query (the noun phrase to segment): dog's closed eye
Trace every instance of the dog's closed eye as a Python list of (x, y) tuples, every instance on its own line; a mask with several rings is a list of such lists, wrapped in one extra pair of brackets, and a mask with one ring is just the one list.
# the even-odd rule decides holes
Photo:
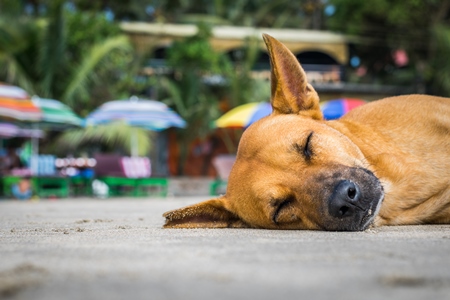
[(308, 161), (310, 161), (313, 155), (312, 147), (311, 143), (312, 137), (314, 132), (312, 131), (308, 136), (306, 140), (303, 145), (298, 144), (294, 144), (294, 147), (298, 153), (299, 153)]
[(275, 208), (274, 209), (272, 216), (272, 222), (278, 225), (278, 218), (283, 209), (287, 208), (293, 201), (294, 199), (291, 197), (281, 199), (273, 200), (271, 205)]

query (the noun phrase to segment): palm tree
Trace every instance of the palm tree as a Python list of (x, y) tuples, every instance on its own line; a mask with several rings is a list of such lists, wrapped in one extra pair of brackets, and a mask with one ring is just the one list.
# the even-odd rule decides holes
[[(126, 37), (120, 34), (118, 27), (112, 24), (106, 24), (101, 17), (89, 19), (90, 23), (95, 23), (97, 27), (107, 26), (114, 28), (107, 34), (100, 32), (101, 36), (87, 32), (85, 28), (77, 28), (77, 19), (85, 18), (83, 14), (64, 11), (64, 1), (58, 0), (50, 2), (48, 15), (46, 19), (32, 19), (23, 17), (15, 21), (0, 21), (0, 67), (0, 79), (11, 83), (18, 84), (32, 94), (37, 94), (42, 97), (53, 98), (63, 101), (79, 113), (85, 112), (93, 109), (99, 102), (91, 100), (92, 89), (97, 85), (102, 85), (104, 89), (111, 90), (110, 94), (115, 94), (113, 82), (102, 82), (103, 79), (99, 70), (107, 68), (111, 72), (116, 72), (121, 68), (125, 69), (124, 57), (129, 61), (132, 56), (132, 48)], [(12, 27), (11, 22), (18, 24)], [(108, 99), (100, 99), (100, 102)]]
[[(132, 151), (132, 147), (137, 146), (137, 154), (140, 156), (147, 156), (152, 146), (152, 134), (148, 130), (141, 128), (129, 126), (128, 124), (121, 122), (113, 122), (105, 125), (88, 126), (85, 128), (79, 128), (67, 130), (55, 140), (52, 151), (57, 154), (65, 154), (69, 153), (76, 154), (72, 151), (79, 151), (84, 148), (91, 146), (101, 146), (110, 150), (119, 148), (122, 151), (130, 155)], [(138, 141), (136, 146), (134, 143)], [(133, 140), (134, 137), (137, 141)]]
[[(40, 30), (36, 23), (29, 20), (19, 19), (14, 21), (7, 17), (3, 18), (0, 18), (0, 81), (15, 83), (32, 93), (34, 88), (29, 73), (29, 71), (24, 64), (21, 55), (28, 50), (31, 43), (33, 43)], [(14, 27), (10, 25), (14, 23)]]
[[(0, 18), (0, 80), (19, 85), (31, 93), (47, 98), (53, 98), (63, 101), (81, 115), (85, 115), (105, 101), (120, 95), (122, 89), (129, 92), (130, 84), (124, 85), (120, 78), (128, 79), (133, 75), (129, 64), (135, 59), (131, 45), (125, 36), (121, 34), (118, 26), (97, 15), (64, 10), (64, 0), (49, 1), (49, 9), (45, 19), (39, 19), (23, 16), (14, 19)], [(124, 124), (113, 124), (65, 132), (56, 145), (80, 145), (97, 141), (105, 145), (118, 145), (127, 152), (130, 144), (130, 128)], [(136, 129), (140, 154), (147, 154), (151, 146), (148, 131)], [(59, 146), (56, 150), (73, 149)]]
[(164, 77), (160, 79), (160, 86), (167, 95), (162, 99), (165, 103), (173, 107), (187, 123), (187, 127), (183, 129), (177, 130), (177, 137), (180, 147), (180, 154), (178, 166), (178, 174), (182, 175), (189, 151), (189, 147), (196, 138), (204, 138), (213, 130), (209, 124), (219, 116), (218, 104), (219, 100), (217, 95), (212, 92), (211, 86), (207, 85), (204, 80), (205, 76), (210, 75), (219, 70), (218, 65), (220, 61), (220, 57), (211, 47), (208, 42), (208, 38), (210, 34), (209, 28), (200, 24), (198, 34), (176, 43), (170, 48), (168, 61), (174, 72), (173, 77)]
[(256, 79), (252, 76), (252, 72), (259, 54), (258, 39), (252, 38), (247, 40), (244, 48), (240, 49), (241, 53), (240, 58), (234, 62), (231, 62), (230, 59), (226, 58), (226, 63), (223, 64), (224, 75), (226, 79), (225, 88), (225, 92), (229, 101), (230, 109), (240, 105), (251, 102), (268, 100), (270, 96), (270, 85), (262, 79)]
[(211, 93), (205, 90), (206, 88), (198, 75), (193, 72), (183, 74), (182, 78), (176, 81), (165, 77), (161, 78), (160, 82), (167, 95), (163, 102), (174, 107), (187, 124), (186, 128), (177, 130), (177, 138), (180, 148), (180, 154), (178, 166), (178, 175), (184, 174), (184, 168), (189, 152), (189, 147), (194, 140), (198, 138), (205, 138), (208, 134), (212, 132), (211, 124), (213, 120), (217, 119), (219, 115), (218, 104), (218, 99)]

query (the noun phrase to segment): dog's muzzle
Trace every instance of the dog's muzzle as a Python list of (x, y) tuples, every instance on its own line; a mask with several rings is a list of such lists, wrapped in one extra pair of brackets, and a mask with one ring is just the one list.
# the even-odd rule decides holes
[(328, 201), (328, 214), (335, 219), (334, 225), (336, 226), (333, 230), (349, 230), (354, 231), (365, 230), (369, 225), (378, 211), (383, 195), (376, 197), (367, 197), (358, 185), (358, 184), (348, 180), (342, 180), (336, 184), (334, 191)]

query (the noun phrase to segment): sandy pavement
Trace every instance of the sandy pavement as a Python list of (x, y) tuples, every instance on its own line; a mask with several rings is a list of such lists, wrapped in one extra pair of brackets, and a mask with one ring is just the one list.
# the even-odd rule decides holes
[(384, 227), (355, 233), (341, 232), (289, 231), (233, 229), (200, 229), (186, 230), (162, 229), (163, 219), (161, 215), (165, 211), (206, 199), (205, 197), (191, 198), (145, 199), (75, 199), (32, 202), (0, 201), (0, 299), (109, 299), (196, 299), (392, 299), (450, 299), (450, 225), (433, 226)]

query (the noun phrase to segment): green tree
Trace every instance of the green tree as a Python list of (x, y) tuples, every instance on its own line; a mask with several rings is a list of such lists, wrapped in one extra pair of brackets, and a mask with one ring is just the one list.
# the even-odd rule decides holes
[(177, 137), (180, 148), (180, 154), (178, 166), (178, 175), (184, 174), (184, 168), (189, 152), (189, 147), (194, 140), (198, 138), (205, 138), (212, 130), (210, 126), (211, 122), (219, 116), (218, 103), (219, 99), (212, 91), (210, 86), (205, 84), (204, 78), (217, 73), (219, 69), (220, 56), (211, 48), (208, 42), (210, 31), (206, 26), (199, 26), (199, 33), (182, 41), (174, 43), (169, 52), (168, 57), (168, 63), (172, 68), (174, 72), (172, 78), (164, 77), (160, 79), (161, 86), (167, 95), (163, 101), (172, 106), (187, 123), (187, 127), (177, 131)]
[[(0, 20), (0, 39), (3, 43), (0, 47), (0, 80), (19, 85), (32, 94), (60, 100), (72, 107), (79, 113), (84, 115), (101, 103), (120, 93), (116, 88), (116, 84), (129, 70), (128, 64), (133, 61), (133, 50), (126, 37), (121, 34), (118, 26), (105, 20), (104, 16), (70, 11), (64, 11), (64, 1), (60, 0), (50, 2), (47, 15), (43, 18), (37, 18), (22, 16), (13, 20), (6, 17)], [(103, 99), (92, 98), (92, 95), (99, 85), (103, 90)], [(109, 75), (115, 73), (115, 78)]]
[(85, 128), (76, 128), (65, 131), (63, 134), (59, 135), (51, 147), (52, 153), (63, 155), (72, 154), (77, 155), (85, 149), (94, 146), (102, 148), (107, 152), (113, 152), (119, 149), (124, 153), (131, 155), (133, 146), (137, 146), (137, 154), (140, 156), (147, 156), (152, 146), (152, 135), (148, 130), (141, 128), (130, 126), (122, 122), (113, 122), (105, 125), (88, 126)]
[(223, 87), (223, 93), (228, 100), (230, 108), (232, 108), (246, 103), (258, 101), (268, 101), (270, 98), (270, 84), (262, 79), (255, 79), (252, 73), (259, 54), (258, 39), (252, 38), (247, 40), (244, 47), (238, 50), (239, 52), (239, 56), (233, 63), (229, 58), (225, 57), (225, 63), (222, 64), (222, 68), (225, 80)]
[(433, 31), (433, 37), (435, 44), (432, 50), (432, 59), (430, 64), (430, 68), (432, 73), (430, 77), (431, 78), (430, 83), (432, 89), (441, 95), (450, 96), (450, 27), (441, 25), (435, 27)]
[(72, 0), (78, 10), (89, 12), (99, 12), (111, 13), (110, 18), (111, 16), (114, 20), (125, 21), (151, 21), (155, 12), (153, 9), (154, 0), (129, 0), (125, 1), (121, 0), (105, 0), (101, 1), (81, 0)]
[[(47, 1), (48, 9), (45, 14), (28, 16), (21, 14), (23, 7), (8, 11), (2, 10), (0, 21), (0, 80), (21, 86), (31, 94), (36, 94), (42, 97), (58, 99), (69, 105), (82, 117), (107, 100), (111, 100), (117, 97), (129, 97), (131, 91), (139, 91), (147, 82), (137, 83), (135, 77), (140, 70), (140, 58), (135, 56), (130, 43), (120, 30), (118, 25), (107, 20), (104, 15), (93, 12), (83, 12), (65, 9), (65, 0)], [(120, 144), (126, 153), (129, 149), (131, 129), (123, 124), (112, 124), (77, 130), (69, 131), (61, 138), (66, 139), (63, 145), (81, 144), (100, 140), (103, 144), (116, 147)], [(148, 131), (135, 129), (140, 154), (147, 154), (150, 144)]]
[[(232, 108), (245, 103), (268, 100), (270, 95), (269, 84), (260, 80), (253, 79), (252, 70), (259, 53), (257, 40), (251, 39), (247, 41), (247, 46), (240, 50), (240, 58), (233, 63), (229, 57), (212, 49), (208, 41), (211, 33), (209, 27), (203, 24), (198, 27), (198, 31), (196, 35), (174, 43), (168, 53), (168, 63), (173, 71), (173, 76), (160, 78), (160, 84), (167, 96), (163, 97), (163, 101), (172, 106), (187, 122), (187, 128), (178, 131), (178, 139), (180, 147), (179, 174), (183, 174), (184, 167), (189, 151), (189, 147), (196, 138), (205, 138), (215, 130), (213, 123), (223, 112), (219, 110), (219, 101), (227, 101), (227, 107)], [(230, 140), (226, 140), (230, 153), (235, 150)]]
[(166, 20), (174, 22), (189, 22), (189, 23), (202, 21), (214, 24), (226, 24), (240, 26), (273, 27), (276, 28), (288, 27), (295, 28), (312, 28), (319, 29), (320, 25), (313, 21), (321, 11), (322, 3), (318, 0), (305, 0), (301, 1), (279, 0), (239, 0), (235, 1), (217, 0), (212, 1), (208, 0), (200, 0), (194, 1), (184, 0), (173, 0), (169, 1), (155, 1), (157, 10), (163, 15)]
[[(335, 12), (328, 20), (328, 28), (357, 36), (354, 40), (357, 50), (363, 61), (368, 67), (370, 72), (379, 76), (387, 75), (393, 68), (394, 64), (392, 56), (392, 51), (399, 48), (407, 51), (417, 82), (417, 88), (419, 92), (425, 92), (424, 81), (432, 82), (438, 72), (434, 69), (435, 51), (445, 46), (442, 39), (438, 39), (438, 31), (442, 32), (442, 27), (448, 20), (448, 13), (450, 9), (450, 1), (432, 0), (427, 1), (415, 0), (408, 1), (396, 0), (369, 0), (365, 1), (353, 0), (330, 0), (328, 5), (333, 5)], [(446, 93), (442, 90), (434, 90), (435, 93)], [(450, 53), (449, 48), (446, 53)]]

